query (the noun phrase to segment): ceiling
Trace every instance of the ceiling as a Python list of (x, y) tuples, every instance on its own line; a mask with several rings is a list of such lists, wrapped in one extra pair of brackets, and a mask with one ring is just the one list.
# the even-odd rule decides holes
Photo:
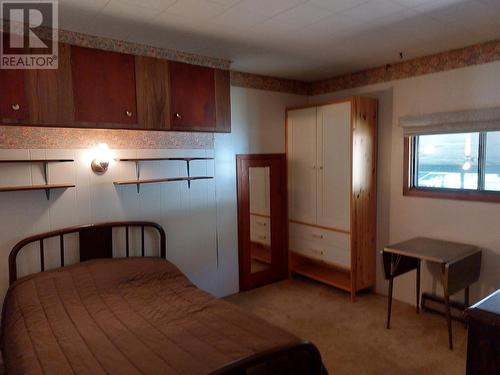
[(500, 38), (500, 0), (59, 0), (60, 28), (80, 32), (232, 60), (232, 69), (247, 72), (308, 81), (312, 81), (398, 61), (400, 52), (407, 59)]

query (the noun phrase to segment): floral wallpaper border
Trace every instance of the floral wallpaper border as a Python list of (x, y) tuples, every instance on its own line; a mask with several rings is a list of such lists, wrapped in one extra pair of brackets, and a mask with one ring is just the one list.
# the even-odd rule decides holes
[[(193, 64), (196, 65), (206, 66), (219, 69), (228, 70), (230, 66), (230, 61), (226, 59), (210, 57), (176, 50), (167, 48), (157, 47), (114, 39), (86, 34), (78, 32), (59, 29), (58, 34), (59, 42), (85, 47), (117, 52), (154, 57)], [(40, 27), (40, 34), (42, 38), (50, 39), (52, 34), (49, 28)], [(0, 22), (0, 31), (7, 29), (7, 22)]]
[(344, 75), (328, 79), (310, 83), (309, 90), (309, 95), (313, 96), (372, 84), (402, 79), (427, 74), (439, 72), (497, 61), (500, 61), (500, 40), (496, 40), (444, 52), (384, 66)]
[(214, 149), (214, 137), (212, 133), (149, 131), (132, 130), (98, 129), (55, 128), (41, 127), (7, 126), (0, 126), (0, 149), (73, 149), (90, 148), (99, 143), (107, 143), (110, 148), (117, 149), (210, 149)]
[(288, 79), (279, 78), (235, 71), (231, 71), (231, 85), (240, 87), (287, 93), (303, 95), (308, 95), (309, 89), (309, 83), (301, 81)]
[[(59, 30), (59, 41), (65, 43), (86, 47), (131, 54), (148, 56), (199, 65), (220, 69), (228, 70), (230, 66), (230, 60), (215, 58), (196, 54), (184, 52), (172, 49), (156, 47), (135, 43), (113, 39), (85, 34), (73, 31)], [(48, 32), (46, 35), (50, 35)]]

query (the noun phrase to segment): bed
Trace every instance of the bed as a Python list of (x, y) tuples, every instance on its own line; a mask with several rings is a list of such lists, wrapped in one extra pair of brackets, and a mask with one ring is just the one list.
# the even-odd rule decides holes
[[(164, 230), (157, 224), (149, 222), (119, 222), (69, 228), (33, 236), (22, 241), (14, 247), (9, 257), (9, 275), (11, 284), (3, 305), (1, 346), (6, 374), (273, 374), (326, 374), (317, 347), (293, 335), (226, 302), (215, 298), (197, 288), (172, 264), (166, 260), (166, 238)], [(38, 242), (40, 265), (40, 271), (18, 279), (16, 259), (22, 248)], [(64, 236), (75, 233), (79, 236), (80, 263), (65, 266)], [(45, 271), (46, 241), (59, 237), (60, 255), (60, 268)], [(113, 258), (113, 239), (119, 226), (125, 229), (125, 257)], [(145, 256), (150, 252), (145, 247), (145, 231), (157, 230), (158, 256)], [(140, 257), (132, 256), (129, 239), (131, 228), (138, 228), (140, 235)]]

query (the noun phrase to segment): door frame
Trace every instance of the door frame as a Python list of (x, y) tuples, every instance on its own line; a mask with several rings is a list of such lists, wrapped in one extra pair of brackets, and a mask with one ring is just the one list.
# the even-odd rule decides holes
[[(236, 156), (237, 188), (238, 223), (239, 284), (240, 291), (247, 290), (284, 279), (288, 277), (288, 209), (287, 186), (286, 154), (241, 154)], [(271, 268), (251, 274), (250, 237), (250, 217), (249, 172), (250, 167), (270, 167), (270, 209), (271, 231)]]

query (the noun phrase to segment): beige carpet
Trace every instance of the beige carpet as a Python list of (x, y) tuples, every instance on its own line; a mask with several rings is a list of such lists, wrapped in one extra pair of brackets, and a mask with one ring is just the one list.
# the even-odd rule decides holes
[(390, 331), (385, 329), (386, 311), (387, 301), (385, 297), (371, 293), (361, 294), (355, 304), (350, 303), (348, 294), (304, 278), (294, 277), (294, 280), (288, 280), (236, 295), (228, 297), (227, 300), (238, 305), (275, 324), (317, 345), (322, 355), (325, 365), (331, 374), (438, 374), (443, 375), (465, 374), (466, 331), (461, 323), (453, 322), (455, 350), (448, 351), (446, 325), (444, 317), (429, 313), (415, 314), (415, 307), (396, 301), (393, 305), (393, 313)]

